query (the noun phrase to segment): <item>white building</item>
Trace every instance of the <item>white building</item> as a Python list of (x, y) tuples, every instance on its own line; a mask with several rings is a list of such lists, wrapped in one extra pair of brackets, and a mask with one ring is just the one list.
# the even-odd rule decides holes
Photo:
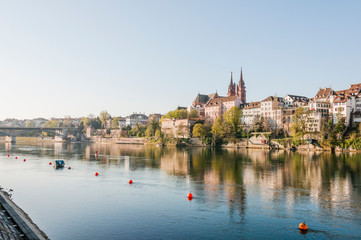
[(254, 122), (256, 118), (260, 118), (261, 116), (261, 103), (259, 102), (251, 102), (247, 104), (246, 104), (244, 108), (242, 109), (243, 113), (243, 123), (248, 126), (250, 126), (255, 123)]
[(220, 117), (231, 108), (234, 107), (239, 107), (241, 103), (241, 101), (238, 96), (231, 96), (227, 97), (216, 97), (210, 100), (205, 106), (205, 117), (206, 121), (211, 122), (212, 122), (218, 117)]
[(283, 98), (271, 96), (261, 101), (261, 115), (266, 123), (266, 126), (270, 127), (271, 129), (282, 128), (283, 126), (282, 118), (283, 116), (283, 111), (284, 105)]
[(284, 106), (286, 108), (298, 107), (307, 105), (307, 104), (309, 100), (307, 97), (303, 96), (300, 96), (288, 94), (283, 98)]
[(192, 129), (196, 122), (196, 120), (190, 119), (163, 119), (161, 122), (161, 130), (166, 136), (171, 137), (189, 138), (191, 137)]
[(148, 117), (144, 114), (138, 113), (134, 113), (129, 116), (127, 116), (125, 120), (126, 120), (126, 126), (130, 126), (132, 127), (136, 125), (137, 124), (141, 124), (146, 125), (148, 120)]

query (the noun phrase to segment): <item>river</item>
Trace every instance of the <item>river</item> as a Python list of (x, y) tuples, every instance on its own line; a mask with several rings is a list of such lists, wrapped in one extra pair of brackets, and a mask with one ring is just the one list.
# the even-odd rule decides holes
[[(361, 154), (338, 154), (309, 152), (299, 153), (276, 151), (226, 149), (215, 150), (204, 148), (162, 148), (150, 146), (89, 143), (73, 143), (17, 142), (16, 144), (0, 143), (0, 184), (4, 189), (13, 189), (13, 199), (51, 239), (250, 239), (356, 239), (361, 237)], [(63, 159), (66, 164), (64, 169), (54, 169), (53, 165), (48, 164), (56, 159)], [(306, 233), (298, 231), (298, 225), (305, 220), (309, 228)], [(186, 196), (190, 191), (194, 196), (190, 202)], [(133, 184), (127, 183), (132, 178)]]

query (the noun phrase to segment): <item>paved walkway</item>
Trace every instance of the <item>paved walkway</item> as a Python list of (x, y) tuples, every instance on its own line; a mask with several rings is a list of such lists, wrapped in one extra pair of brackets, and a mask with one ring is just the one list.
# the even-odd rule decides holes
[(43, 240), (48, 239), (45, 233), (43, 233), (19, 207), (10, 199), (2, 192), (0, 190), (0, 240), (11, 240), (15, 239), (36, 240)]
[(17, 226), (16, 224), (11, 218), (3, 207), (4, 206), (0, 205), (0, 240), (5, 240), (12, 239), (10, 240), (17, 239), (26, 239), (25, 236)]

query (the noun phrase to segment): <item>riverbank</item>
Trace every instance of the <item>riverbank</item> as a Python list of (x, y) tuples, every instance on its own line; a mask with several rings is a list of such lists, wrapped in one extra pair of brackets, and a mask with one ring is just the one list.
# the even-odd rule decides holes
[[(229, 142), (220, 146), (220, 147), (224, 148), (257, 149), (270, 150), (275, 149), (279, 150), (302, 151), (331, 151), (331, 148), (323, 148), (310, 143), (304, 144), (299, 145), (296, 147), (289, 146), (287, 147), (280, 143), (284, 139), (276, 139), (269, 142), (264, 138), (258, 137), (252, 137), (248, 139), (244, 138), (239, 140), (238, 138), (236, 142)], [(202, 143), (201, 139), (197, 138), (181, 139), (169, 139), (162, 144), (152, 139), (141, 137), (143, 138), (133, 137), (109, 137), (93, 136), (82, 142), (95, 142), (107, 144), (113, 144), (111, 143), (120, 144), (145, 145), (164, 146), (169, 146), (173, 147), (177, 146), (194, 147), (209, 147), (211, 146)], [(17, 139), (18, 142), (57, 142), (56, 140), (49, 138), (20, 137), (19, 137)], [(356, 150), (351, 148), (345, 149), (339, 147), (335, 147), (335, 152), (361, 152), (360, 150)], [(3, 142), (4, 139), (0, 138), (0, 142)]]
[(5, 192), (0, 191), (0, 239), (20, 239), (41, 240), (45, 240), (49, 239), (45, 233), (38, 228), (38, 227), (25, 212), (10, 199)]

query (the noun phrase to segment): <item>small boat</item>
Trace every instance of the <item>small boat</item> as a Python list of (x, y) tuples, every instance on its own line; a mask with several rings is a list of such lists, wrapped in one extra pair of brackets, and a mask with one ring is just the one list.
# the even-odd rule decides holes
[(55, 167), (57, 168), (61, 168), (65, 166), (65, 162), (62, 160), (56, 160), (55, 163)]

